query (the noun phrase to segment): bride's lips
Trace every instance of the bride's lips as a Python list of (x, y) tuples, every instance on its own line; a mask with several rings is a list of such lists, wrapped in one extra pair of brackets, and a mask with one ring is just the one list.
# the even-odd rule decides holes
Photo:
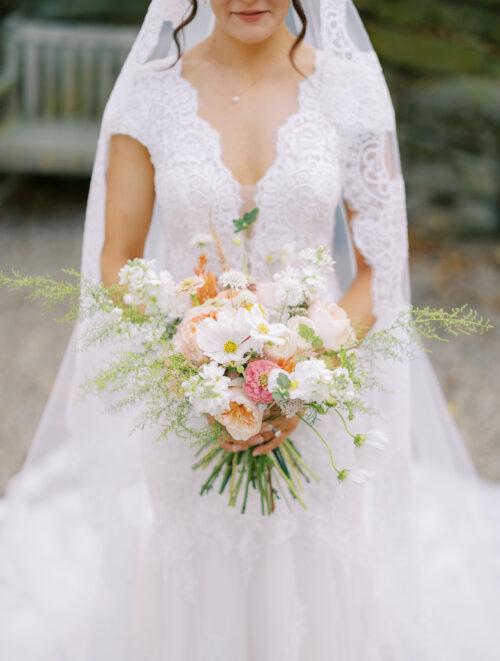
[(261, 19), (264, 15), (268, 13), (267, 9), (260, 11), (237, 12), (233, 12), (235, 16), (242, 20), (246, 22), (255, 22)]

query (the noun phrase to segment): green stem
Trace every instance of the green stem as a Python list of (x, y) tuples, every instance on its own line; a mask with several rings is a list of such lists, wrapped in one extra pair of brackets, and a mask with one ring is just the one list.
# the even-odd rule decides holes
[(291, 493), (294, 497), (301, 505), (305, 510), (307, 507), (302, 499), (299, 494), (292, 480), (286, 476), (279, 465), (274, 456), (270, 456), (269, 459), (274, 465), (277, 471), (279, 472), (286, 483)]
[(354, 440), (355, 436), (349, 429), (346, 422), (344, 416), (337, 409), (333, 407), (333, 409), (335, 412), (339, 417), (342, 422), (342, 423), (347, 434), (353, 438)]
[(327, 450), (330, 460), (331, 465), (334, 471), (338, 474), (340, 472), (335, 463), (334, 456), (332, 451), (329, 445), (322, 435), (318, 431), (314, 426), (310, 423), (301, 415), (297, 413), (297, 417), (303, 421), (319, 438)]
[(248, 500), (249, 488), (252, 477), (253, 471), (253, 457), (251, 453), (251, 450), (247, 450), (247, 477), (246, 481), (245, 488), (241, 513), (244, 514), (246, 510), (247, 500)]

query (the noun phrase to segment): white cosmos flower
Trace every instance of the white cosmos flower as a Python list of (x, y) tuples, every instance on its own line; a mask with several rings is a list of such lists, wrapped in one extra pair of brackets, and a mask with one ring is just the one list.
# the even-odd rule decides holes
[(374, 476), (374, 471), (364, 469), (357, 466), (342, 469), (337, 476), (337, 483), (335, 493), (335, 499), (340, 502), (348, 496), (350, 490), (358, 485), (368, 482)]
[(253, 348), (254, 344), (250, 335), (250, 328), (245, 309), (241, 308), (234, 310), (226, 308), (219, 313), (217, 319), (207, 318), (202, 320), (198, 325), (196, 335), (196, 342), (205, 355), (221, 364), (226, 365), (231, 362), (242, 362), (245, 353)]
[(201, 366), (199, 373), (182, 383), (183, 388), (189, 401), (192, 405), (194, 411), (197, 415), (208, 414), (215, 416), (223, 412), (228, 408), (230, 401), (230, 394), (229, 388), (231, 384), (231, 379), (224, 375), (225, 368), (214, 362)]
[(286, 330), (286, 325), (278, 323), (271, 323), (265, 318), (261, 305), (255, 304), (248, 310), (247, 308), (246, 312), (252, 338), (258, 342), (279, 345), (286, 343), (283, 337)]
[(387, 436), (380, 430), (376, 429), (372, 429), (364, 434), (356, 434), (354, 441), (356, 455), (359, 464), (365, 467), (370, 467), (379, 462), (385, 457), (389, 440)]
[(235, 270), (230, 270), (222, 273), (219, 277), (219, 284), (223, 289), (228, 288), (239, 290), (245, 289), (248, 285), (248, 280), (247, 276), (243, 273), (239, 271)]

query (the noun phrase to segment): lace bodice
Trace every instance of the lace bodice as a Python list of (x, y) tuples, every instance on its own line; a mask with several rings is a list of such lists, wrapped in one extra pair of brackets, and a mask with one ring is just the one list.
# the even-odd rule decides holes
[[(404, 187), (399, 168), (392, 106), (377, 60), (364, 53), (359, 61), (341, 60), (333, 52), (315, 49), (315, 71), (299, 83), (297, 110), (277, 129), (274, 161), (255, 186), (242, 186), (223, 161), (219, 132), (198, 113), (198, 91), (181, 73), (182, 59), (176, 62), (173, 55), (136, 66), (107, 109), (103, 120), (110, 133), (126, 133), (147, 146), (155, 169), (156, 205), (164, 235), (167, 266), (177, 278), (191, 273), (189, 240), (195, 233), (208, 231), (210, 217), (220, 237), (231, 267), (240, 268), (242, 250), (234, 245), (232, 220), (254, 205), (260, 209), (249, 246), (252, 274), (260, 278), (269, 276), (269, 257), (281, 253), (284, 247), (301, 247), (319, 242), (332, 245), (336, 207), (343, 197), (356, 212), (352, 225), (353, 236), (357, 246), (374, 269), (373, 288), (374, 310), (380, 316), (385, 311), (394, 313), (404, 302), (404, 273), (407, 251)], [(330, 284), (332, 296), (338, 296), (338, 285), (334, 276)]]
[(275, 159), (256, 185), (240, 185), (222, 159), (220, 134), (198, 112), (197, 90), (180, 74), (181, 59), (169, 70), (174, 58), (169, 57), (140, 68), (130, 88), (126, 114), (113, 118), (113, 132), (130, 134), (148, 147), (155, 170), (155, 181), (158, 209), (167, 238), (168, 268), (178, 277), (189, 275), (190, 259), (179, 260), (180, 252), (189, 254), (189, 240), (195, 233), (208, 231), (210, 215), (220, 237), (231, 266), (239, 269), (241, 262), (241, 248), (234, 246), (232, 220), (254, 206), (259, 207), (259, 216), (248, 243), (252, 273), (258, 277), (269, 277), (268, 256), (282, 251), (284, 243), (301, 247), (315, 241), (331, 245), (333, 234), (333, 220), (340, 193), (338, 139), (334, 128), (322, 109), (318, 91), (323, 73), (324, 51), (316, 51), (315, 71), (299, 84), (298, 109), (277, 129)]

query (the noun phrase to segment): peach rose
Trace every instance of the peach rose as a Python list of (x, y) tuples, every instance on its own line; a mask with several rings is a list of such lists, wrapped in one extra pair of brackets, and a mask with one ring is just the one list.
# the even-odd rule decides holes
[(200, 306), (196, 306), (189, 310), (178, 327), (173, 339), (174, 345), (176, 351), (183, 354), (187, 359), (195, 363), (202, 363), (206, 358), (197, 345), (196, 338), (196, 332), (198, 324), (204, 319), (208, 317), (216, 319), (218, 310), (215, 306), (206, 307)]
[(307, 314), (313, 323), (316, 333), (322, 340), (326, 349), (331, 350), (337, 350), (343, 345), (349, 344), (355, 340), (355, 334), (350, 321), (344, 309), (335, 303), (317, 300), (312, 303)]
[(263, 417), (263, 413), (255, 403), (238, 386), (230, 389), (230, 403), (229, 408), (220, 415), (216, 416), (216, 420), (224, 426), (233, 439), (244, 442), (259, 432), (262, 426)]

